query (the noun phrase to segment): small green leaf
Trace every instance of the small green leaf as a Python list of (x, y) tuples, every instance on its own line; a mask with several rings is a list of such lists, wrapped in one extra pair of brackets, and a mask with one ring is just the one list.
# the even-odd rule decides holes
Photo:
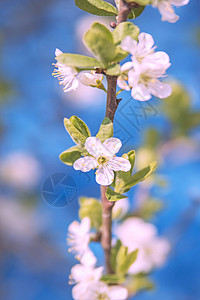
[(124, 172), (120, 171), (116, 172), (115, 185), (115, 192), (121, 193), (125, 192), (124, 191), (123, 187), (128, 183), (131, 177), (133, 168), (134, 167), (135, 157), (135, 151), (133, 150), (127, 154), (123, 154), (123, 156), (121, 157), (128, 159), (130, 161), (131, 165), (131, 167), (130, 171), (126, 172)]
[(125, 2), (130, 3), (134, 3), (144, 6), (150, 4), (151, 0), (125, 0)]
[(116, 269), (116, 273), (122, 275), (126, 275), (131, 265), (136, 261), (138, 253), (138, 249), (128, 254), (128, 248), (123, 245), (122, 245), (119, 250), (117, 254), (116, 261), (117, 262)]
[(124, 192), (127, 192), (130, 188), (134, 186), (138, 183), (145, 180), (156, 168), (157, 166), (157, 162), (153, 161), (148, 167), (144, 168), (141, 170), (135, 173), (131, 178), (127, 184), (123, 187)]
[(110, 61), (111, 63), (113, 59), (116, 55), (116, 49), (113, 40), (112, 34), (104, 25), (97, 22), (95, 22), (85, 34), (83, 38), (84, 42), (86, 46), (103, 64), (107, 66)]
[(113, 16), (118, 14), (118, 12), (116, 8), (112, 5), (111, 4), (101, 0), (75, 0), (75, 2), (76, 6), (85, 11), (90, 13), (94, 15), (103, 16)]
[(106, 191), (106, 196), (109, 201), (114, 202), (115, 202), (121, 199), (127, 198), (127, 196), (121, 194), (114, 191), (110, 188), (108, 187)]
[(82, 148), (83, 148), (86, 140), (88, 136), (87, 127), (87, 125), (80, 119), (77, 117), (73, 116), (69, 119), (65, 118), (64, 120), (64, 124), (66, 129), (70, 135), (72, 139), (76, 144)]
[(121, 72), (121, 68), (119, 64), (113, 64), (107, 69), (106, 74), (112, 76), (119, 76)]
[(116, 274), (106, 274), (108, 275), (103, 275), (100, 280), (106, 283), (107, 284), (121, 284), (125, 281), (125, 277), (124, 276), (120, 276)]
[(81, 149), (79, 147), (75, 146), (73, 147), (72, 147), (61, 153), (59, 157), (61, 161), (67, 165), (72, 166), (74, 162), (82, 156), (81, 153)]
[(138, 6), (140, 7), (136, 7), (132, 8), (131, 12), (128, 17), (128, 19), (134, 19), (141, 15), (145, 8), (145, 6)]
[(111, 137), (113, 137), (113, 124), (109, 118), (105, 117), (103, 120), (101, 125), (99, 131), (96, 136), (98, 138), (103, 142), (107, 139)]
[(141, 292), (143, 290), (153, 290), (155, 288), (155, 284), (145, 275), (143, 274), (139, 274), (137, 275), (129, 275), (128, 279), (126, 283), (126, 288), (129, 290), (130, 294), (135, 294)]
[(130, 36), (131, 38), (136, 40), (138, 37), (140, 31), (139, 28), (132, 23), (130, 22), (123, 22), (119, 24), (112, 33), (114, 42), (117, 45), (119, 45), (123, 39), (127, 36)]
[(113, 59), (113, 62), (119, 62), (125, 59), (129, 54), (129, 53), (125, 51), (119, 46), (117, 46), (116, 49), (116, 55)]
[(63, 53), (56, 57), (56, 60), (60, 63), (70, 67), (73, 67), (81, 69), (94, 69), (95, 67), (104, 68), (106, 67), (100, 62), (94, 58), (86, 56), (74, 54), (67, 53)]
[(102, 223), (102, 207), (100, 201), (94, 198), (90, 198), (82, 197), (79, 200), (80, 207), (79, 211), (79, 215), (80, 219), (83, 219), (85, 217), (89, 217), (91, 221), (91, 226), (97, 229), (99, 229)]
[(83, 134), (86, 138), (91, 136), (91, 135), (90, 131), (88, 127), (81, 119), (76, 116), (71, 116), (73, 117), (69, 117), (71, 118), (69, 119), (74, 126)]
[(110, 260), (111, 266), (113, 271), (116, 271), (116, 260), (117, 254), (119, 250), (122, 245), (121, 241), (119, 240), (118, 239), (114, 247), (112, 247), (111, 252)]

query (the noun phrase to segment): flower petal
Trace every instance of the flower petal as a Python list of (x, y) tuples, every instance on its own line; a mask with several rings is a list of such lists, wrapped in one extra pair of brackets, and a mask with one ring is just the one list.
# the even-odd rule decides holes
[(98, 164), (95, 158), (88, 156), (80, 158), (74, 162), (73, 166), (75, 170), (81, 170), (83, 172), (87, 172), (94, 168), (95, 168), (99, 165)]
[(108, 186), (113, 182), (114, 178), (114, 173), (111, 169), (106, 166), (103, 166), (99, 168), (96, 172), (96, 182), (101, 185), (106, 186)]
[(119, 286), (112, 286), (110, 287), (109, 288), (109, 296), (111, 300), (126, 300), (128, 297), (128, 291), (125, 287)]
[(143, 101), (147, 101), (147, 100), (151, 99), (151, 95), (150, 92), (147, 87), (141, 84), (138, 85), (134, 88), (132, 89), (131, 93), (132, 97), (136, 100)]
[(158, 80), (154, 81), (156, 82), (150, 84), (149, 86), (152, 94), (157, 97), (162, 99), (165, 98), (169, 97), (171, 95), (172, 91), (172, 89), (170, 85), (162, 82)]
[(126, 51), (132, 54), (133, 55), (134, 55), (136, 50), (137, 50), (137, 42), (129, 36), (125, 37), (121, 43), (121, 48)]
[(95, 137), (88, 137), (86, 141), (85, 146), (87, 150), (93, 157), (97, 158), (101, 156), (109, 157), (112, 156), (112, 152), (111, 154), (107, 149), (102, 143), (99, 138)]
[(129, 160), (121, 157), (114, 157), (110, 159), (107, 164), (109, 167), (110, 168), (114, 171), (122, 171), (126, 172), (130, 170), (131, 168), (131, 164)]
[(120, 149), (122, 147), (122, 143), (120, 139), (111, 137), (111, 138), (106, 139), (103, 143), (103, 144), (112, 154), (113, 155), (117, 153)]
[(97, 261), (97, 259), (92, 251), (88, 248), (88, 250), (86, 250), (80, 259), (81, 264), (85, 265), (83, 266), (91, 267), (95, 266), (95, 265)]

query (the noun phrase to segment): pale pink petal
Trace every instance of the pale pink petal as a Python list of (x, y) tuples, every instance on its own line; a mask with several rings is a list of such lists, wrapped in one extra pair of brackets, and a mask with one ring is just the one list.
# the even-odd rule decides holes
[(111, 138), (106, 139), (103, 143), (103, 144), (113, 155), (117, 153), (120, 149), (122, 147), (122, 143), (121, 143), (120, 139), (111, 137)]
[(103, 166), (99, 168), (96, 172), (96, 182), (101, 185), (106, 186), (108, 186), (113, 182), (114, 178), (114, 173), (111, 169), (106, 166)]
[(179, 18), (180, 17), (176, 15), (173, 8), (170, 3), (166, 2), (163, 2), (163, 1), (158, 4), (158, 8), (162, 17), (162, 21), (167, 21), (171, 23), (175, 23)]
[(62, 51), (57, 48), (56, 47), (55, 54), (56, 57), (63, 53)]
[(156, 82), (150, 84), (149, 87), (151, 91), (152, 94), (157, 97), (163, 99), (161, 98), (166, 98), (170, 96), (172, 92), (172, 89), (170, 85), (162, 82), (158, 80), (154, 81)]
[(130, 89), (129, 85), (128, 85), (126, 80), (122, 77), (124, 76), (119, 76), (117, 80), (117, 85), (122, 89), (128, 91), (130, 91)]
[(139, 47), (141, 48), (145, 48), (149, 50), (154, 46), (154, 42), (153, 38), (150, 34), (146, 33), (140, 33), (138, 37), (139, 43)]
[(88, 137), (86, 141), (85, 146), (87, 150), (90, 154), (96, 158), (100, 157), (101, 156), (110, 157), (112, 155), (102, 143), (97, 137)]
[(141, 84), (138, 85), (134, 88), (132, 89), (131, 93), (132, 97), (136, 100), (142, 101), (146, 101), (150, 99), (151, 99), (151, 94), (148, 88), (145, 86)]
[(98, 164), (95, 158), (87, 156), (85, 157), (80, 158), (74, 162), (73, 166), (75, 170), (81, 170), (83, 172), (87, 172), (94, 168), (95, 168), (99, 165)]
[(170, 3), (175, 6), (177, 7), (187, 5), (189, 2), (189, 0), (170, 0)]
[(107, 164), (109, 167), (110, 168), (114, 171), (122, 171), (126, 172), (130, 170), (131, 168), (131, 164), (129, 160), (121, 157), (114, 157), (110, 159)]
[(128, 299), (128, 291), (125, 287), (119, 286), (112, 286), (110, 287), (109, 288), (109, 296), (111, 300), (124, 300)]
[(124, 72), (131, 69), (132, 67), (133, 69), (133, 62), (131, 61), (129, 62), (124, 63), (121, 67), (121, 72)]
[(121, 48), (126, 51), (132, 54), (133, 55), (134, 55), (136, 50), (137, 50), (137, 42), (129, 36), (128, 36), (124, 38), (121, 44)]

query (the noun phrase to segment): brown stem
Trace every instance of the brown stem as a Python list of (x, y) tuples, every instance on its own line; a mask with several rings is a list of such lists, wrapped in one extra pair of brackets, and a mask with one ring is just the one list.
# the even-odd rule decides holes
[(106, 266), (107, 273), (110, 274), (113, 272), (110, 262), (111, 246), (111, 240), (112, 234), (111, 230), (112, 226), (112, 209), (114, 205), (114, 202), (109, 202), (106, 197), (106, 191), (107, 187), (105, 186), (101, 186), (102, 209), (102, 228), (101, 243), (104, 250)]
[[(112, 227), (112, 209), (114, 205), (114, 202), (109, 202), (106, 196), (106, 192), (107, 188), (106, 186), (101, 186), (102, 209), (102, 220), (101, 243), (105, 253), (106, 269), (108, 274), (114, 273), (113, 272), (110, 261), (111, 249)], [(116, 99), (117, 76), (111, 76), (107, 75), (107, 95), (106, 112), (106, 116), (113, 122), (116, 110), (121, 99)], [(117, 24), (126, 21), (129, 13), (134, 4), (127, 4), (124, 0), (120, 0), (119, 14), (118, 15)]]
[(116, 97), (116, 91), (117, 81), (117, 77), (113, 76), (106, 75), (107, 81), (107, 95), (106, 112), (106, 117), (107, 117), (113, 122), (116, 110), (118, 106), (118, 103)]

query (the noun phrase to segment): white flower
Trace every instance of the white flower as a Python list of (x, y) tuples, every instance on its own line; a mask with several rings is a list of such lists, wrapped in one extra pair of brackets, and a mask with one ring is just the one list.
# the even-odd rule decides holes
[(116, 202), (115, 203), (115, 204), (112, 211), (112, 215), (113, 219), (120, 219), (124, 217), (127, 213), (129, 209), (129, 202), (128, 198), (125, 198), (120, 200)]
[(124, 70), (127, 70), (133, 68), (134, 68), (134, 62), (145, 63), (147, 62), (152, 64), (152, 68), (155, 65), (156, 68), (163, 66), (164, 68), (168, 68), (171, 65), (169, 61), (169, 57), (166, 52), (160, 51), (155, 52), (156, 46), (154, 45), (154, 41), (153, 37), (149, 34), (145, 33), (140, 33), (138, 37), (138, 42), (130, 37), (130, 36), (125, 37), (121, 44), (122, 49), (128, 52), (132, 55), (131, 59), (133, 60), (130, 62), (125, 63), (122, 67), (122, 73), (124, 68)]
[(91, 156), (87, 156), (80, 158), (74, 162), (73, 166), (75, 170), (80, 170), (84, 172), (87, 172), (94, 168), (97, 168), (96, 175), (96, 179), (97, 183), (106, 186), (110, 185), (114, 179), (114, 171), (122, 171), (126, 172), (130, 170), (131, 166), (129, 160), (119, 157), (114, 156), (119, 150), (121, 148), (122, 144), (120, 140), (116, 138), (110, 138), (106, 140), (102, 143), (97, 137), (88, 137), (85, 143), (85, 147)]
[(145, 33), (141, 33), (138, 38), (138, 42), (134, 40), (129, 36), (128, 36), (122, 41), (121, 46), (124, 50), (129, 52), (132, 56), (130, 61), (124, 64), (121, 68), (122, 73), (118, 78), (118, 86), (122, 89), (129, 91), (131, 87), (132, 91), (131, 94), (134, 99), (142, 101), (146, 101), (150, 99), (152, 94), (160, 98), (164, 98), (168, 97), (171, 93), (171, 87), (167, 84), (162, 83), (159, 79), (160, 77), (164, 77), (167, 70), (171, 64), (170, 63), (169, 57), (165, 52), (161, 51), (155, 52), (154, 40), (150, 34)]
[[(79, 85), (79, 82), (87, 86), (96, 86), (102, 81), (103, 77), (103, 75), (99, 74), (93, 74), (89, 72), (85, 72), (83, 71), (79, 73), (78, 72), (76, 68), (67, 66), (61, 63), (57, 62), (55, 65), (55, 69), (52, 75), (58, 78), (60, 85), (64, 85), (64, 89), (63, 87), (64, 92), (68, 92), (77, 89)], [(63, 53), (63, 52), (58, 49), (56, 49), (55, 54), (56, 57)]]
[(140, 64), (135, 63), (134, 68), (129, 71), (128, 76), (128, 82), (132, 89), (131, 94), (134, 99), (141, 101), (146, 101), (150, 99), (151, 99), (152, 95), (153, 95), (159, 98), (166, 98), (171, 95), (172, 90), (170, 85), (162, 82), (159, 79), (165, 76), (165, 68), (161, 67), (162, 68), (152, 68), (151, 64), (147, 63), (139, 65)]
[(74, 221), (69, 225), (68, 230), (68, 237), (67, 241), (70, 246), (69, 251), (70, 252), (72, 252), (76, 254), (76, 258), (80, 260), (82, 264), (89, 266), (93, 266), (96, 262), (96, 258), (93, 253), (89, 248), (90, 236), (90, 219), (87, 217), (83, 218), (80, 224), (78, 221)]
[(74, 266), (73, 266), (71, 270), (70, 280), (70, 284), (78, 283), (83, 282), (88, 284), (88, 286), (91, 282), (95, 282), (99, 281), (103, 274), (103, 267), (94, 268), (94, 267), (82, 265), (83, 264), (78, 264)]
[(179, 16), (175, 14), (173, 7), (173, 5), (177, 7), (183, 6), (188, 4), (189, 2), (189, 0), (152, 0), (151, 2), (153, 7), (157, 7), (162, 17), (162, 21), (167, 21), (171, 23), (175, 23), (178, 19), (179, 21)]
[(74, 287), (72, 291), (73, 297), (76, 300), (100, 300), (98, 299), (107, 300), (126, 300), (128, 296), (128, 291), (125, 287), (119, 286), (109, 286), (103, 282), (99, 281), (97, 282), (93, 282), (92, 284), (88, 285), (86, 283), (82, 283), (78, 284)]
[(122, 244), (128, 247), (129, 252), (139, 249), (138, 255), (137, 259), (131, 267), (130, 267), (128, 272), (131, 274), (136, 274), (141, 272), (145, 272), (145, 273), (149, 272), (154, 268), (159, 267), (163, 265), (169, 252), (170, 248), (169, 242), (165, 239), (157, 236), (157, 231), (156, 227), (152, 224), (146, 222), (139, 218), (131, 217), (133, 218), (129, 218), (116, 228), (116, 233), (117, 237), (121, 240)]

